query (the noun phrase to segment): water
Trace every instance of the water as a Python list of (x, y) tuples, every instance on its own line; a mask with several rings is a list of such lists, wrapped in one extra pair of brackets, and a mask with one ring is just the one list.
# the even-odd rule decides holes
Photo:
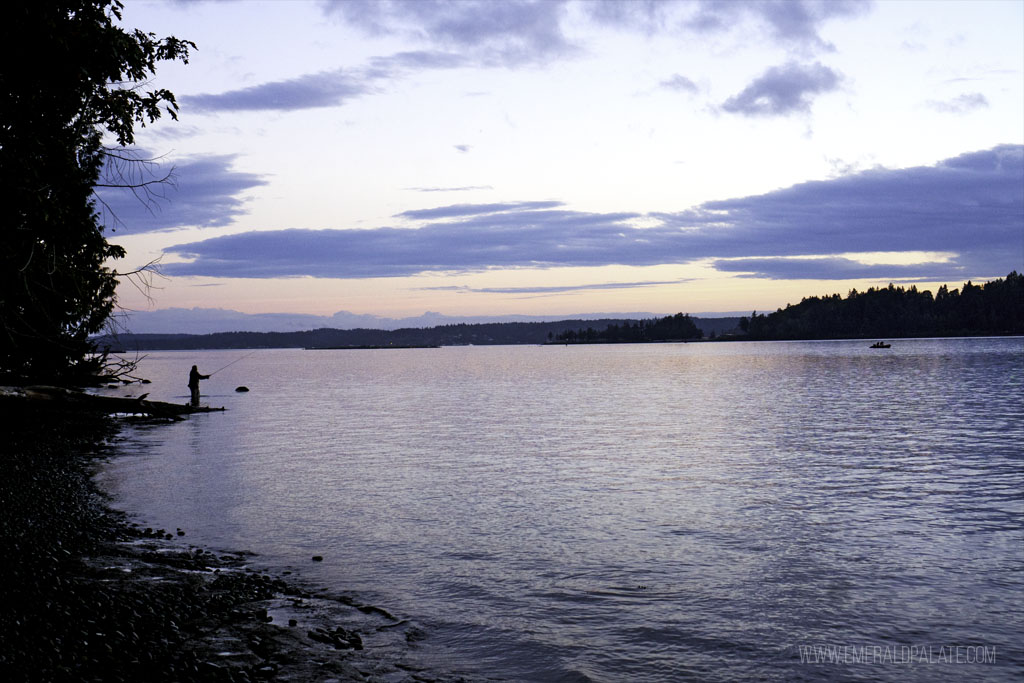
[[(502, 679), (530, 681), (827, 680), (1024, 679), (1024, 454), (1024, 339), (899, 340), (889, 350), (870, 350), (866, 342), (745, 343), (326, 351), (262, 350), (203, 382), (204, 400), (229, 409), (174, 424), (127, 429), (122, 452), (101, 477), (119, 504), (149, 526), (188, 529), (188, 540), (214, 548), (253, 550), (263, 566), (353, 594), (416, 621), (428, 633), (421, 655), (441, 667)], [(154, 352), (141, 363), (152, 398), (185, 402), (189, 366), (208, 372), (244, 355), (244, 351)], [(840, 663), (810, 663), (814, 657), (839, 657)]]

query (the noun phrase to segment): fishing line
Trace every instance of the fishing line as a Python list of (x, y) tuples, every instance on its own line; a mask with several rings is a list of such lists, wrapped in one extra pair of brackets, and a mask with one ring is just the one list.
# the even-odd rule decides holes
[(214, 371), (209, 374), (210, 377), (224, 369), (252, 355), (258, 351), (253, 351), (249, 353)]

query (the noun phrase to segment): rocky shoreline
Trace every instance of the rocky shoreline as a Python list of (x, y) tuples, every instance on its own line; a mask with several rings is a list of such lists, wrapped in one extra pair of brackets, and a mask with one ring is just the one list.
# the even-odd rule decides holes
[(109, 419), (14, 408), (7, 412), (12, 431), (2, 446), (0, 488), (0, 601), (0, 678), (6, 681), (319, 681), (456, 682), (469, 680), (459, 674), (430, 672), (416, 663), (416, 644), (425, 634), (415, 624), (344, 595), (332, 595), (256, 571), (245, 553), (215, 553), (187, 544), (187, 530), (140, 529), (109, 507), (91, 477), (99, 459), (110, 453), (109, 439), (116, 434), (116, 424)]

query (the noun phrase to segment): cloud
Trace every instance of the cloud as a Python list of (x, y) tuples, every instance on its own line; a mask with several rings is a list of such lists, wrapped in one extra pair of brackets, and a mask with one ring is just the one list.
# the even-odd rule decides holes
[(457, 151), (461, 153), (468, 153), (472, 149), (472, 145), (462, 144), (457, 144), (452, 147)]
[[(267, 183), (260, 175), (232, 170), (237, 155), (213, 155), (189, 158), (171, 163), (145, 160), (152, 158), (145, 150), (135, 149), (122, 154), (127, 160), (108, 158), (103, 178), (111, 184), (140, 186), (135, 189), (101, 187), (97, 189), (97, 208), (105, 225), (118, 235), (133, 234), (183, 227), (214, 227), (228, 225), (245, 212), (242, 192)], [(156, 182), (167, 175), (171, 174), (167, 182)]]
[[(198, 113), (253, 111), (288, 111), (341, 106), (354, 99), (379, 91), (384, 82), (400, 79), (415, 71), (472, 67), (507, 67), (530, 66), (580, 54), (583, 49), (568, 38), (563, 27), (572, 7), (579, 7), (581, 15), (597, 23), (645, 33), (691, 31), (702, 33), (731, 30), (741, 18), (752, 17), (767, 26), (771, 37), (788, 45), (827, 46), (818, 35), (819, 25), (832, 18), (858, 15), (869, 5), (859, 0), (806, 0), (706, 2), (693, 3), (646, 0), (609, 0), (574, 4), (565, 0), (350, 0), (321, 3), (325, 13), (373, 35), (399, 37), (428, 47), (373, 58), (360, 68), (328, 70), (218, 93), (180, 96), (182, 105)], [(744, 104), (743, 91), (734, 104), (741, 113), (787, 113), (794, 108), (807, 109), (803, 96), (827, 85), (831, 71), (819, 65), (804, 68), (801, 90), (791, 102), (781, 84), (763, 84), (772, 94), (753, 94), (750, 104)], [(660, 86), (685, 92), (697, 92), (695, 82), (677, 74)], [(698, 9), (685, 21), (676, 16), (694, 6)], [(799, 75), (790, 70), (780, 75), (791, 80)], [(758, 98), (767, 98), (768, 107), (757, 107)]]
[(872, 3), (868, 0), (734, 0), (725, 2), (718, 0), (703, 0), (697, 3), (697, 11), (684, 23), (688, 29), (700, 33), (718, 33), (730, 30), (744, 18), (750, 18), (763, 24), (769, 29), (770, 34), (777, 42), (799, 48), (832, 51), (834, 47), (820, 37), (819, 32), (823, 24), (832, 19), (855, 17), (865, 13), (870, 9)]
[(834, 49), (819, 36), (822, 26), (830, 20), (859, 16), (871, 8), (870, 0), (700, 0), (586, 0), (578, 3), (563, 0), (347, 0), (321, 3), (325, 13), (375, 36), (395, 36), (456, 52), (482, 66), (514, 67), (547, 63), (554, 59), (578, 54), (582, 49), (568, 36), (567, 22), (579, 19), (626, 31), (638, 31), (645, 34), (716, 33), (732, 31), (741, 21), (751, 20), (763, 26), (773, 41), (802, 51)]
[(419, 210), (410, 210), (397, 215), (400, 217), (410, 219), (439, 219), (454, 218), (523, 211), (533, 211), (539, 209), (548, 209), (561, 206), (561, 202), (553, 201), (533, 201), (529, 202), (496, 203), (490, 204), (458, 204)]
[(849, 258), (837, 257), (819, 258), (751, 258), (713, 261), (715, 269), (720, 271), (742, 273), (744, 277), (767, 279), (837, 279), (868, 279), (902, 281), (921, 281), (941, 279), (952, 280), (964, 277), (965, 271), (963, 267), (941, 262), (918, 264), (866, 264)]
[(487, 185), (482, 185), (480, 186), (469, 186), (447, 187), (417, 187), (403, 188), (410, 191), (429, 193), (436, 192), (456, 192), (467, 191), (494, 190), (493, 186)]
[(466, 286), (442, 286), (417, 288), (422, 291), (453, 291), (471, 293), (527, 294), (545, 295), (581, 291), (627, 289), (680, 284), (690, 281), (689, 279), (676, 279), (678, 280), (599, 283), (580, 285), (544, 286), (524, 287), (491, 287), (477, 288)]
[(661, 88), (678, 92), (690, 93), (692, 94), (698, 92), (699, 88), (697, 84), (692, 80), (677, 73), (669, 78), (660, 82), (659, 85)]
[(596, 23), (622, 30), (639, 31), (649, 35), (659, 33), (695, 33), (699, 35), (728, 33), (744, 22), (751, 21), (766, 29), (769, 38), (782, 45), (802, 51), (833, 50), (833, 46), (821, 38), (820, 31), (823, 25), (833, 19), (855, 17), (867, 12), (871, 6), (870, 0), (699, 0), (692, 1), (672, 0), (589, 0), (578, 4), (584, 14)]
[(201, 127), (194, 125), (186, 125), (179, 121), (175, 125), (159, 127), (147, 128), (147, 140), (176, 142), (185, 139), (199, 135), (203, 132)]
[(369, 64), (368, 75), (379, 77), (392, 77), (397, 70), (445, 69), (453, 69), (471, 65), (471, 63), (465, 56), (449, 52), (437, 51), (409, 51), (371, 59)]
[[(1024, 259), (1024, 146), (1006, 145), (949, 159), (935, 165), (892, 170), (881, 168), (829, 180), (804, 183), (762, 195), (710, 202), (677, 213), (590, 213), (570, 210), (554, 201), (454, 205), (404, 212), (398, 217), (419, 223), (418, 227), (359, 230), (285, 230), (237, 234), (171, 247), (166, 251), (193, 261), (164, 265), (165, 274), (263, 278), (305, 276), (339, 278), (406, 276), (427, 272), (468, 272), (502, 268), (681, 264), (710, 259), (723, 271), (758, 273), (768, 277), (805, 276), (844, 278), (860, 275), (882, 279), (914, 279), (956, 273), (976, 278), (1022, 269)], [(911, 265), (863, 265), (842, 255), (876, 252), (939, 252), (951, 255), (947, 260)], [(639, 217), (656, 227), (633, 227)]]
[(867, 12), (871, 3), (865, 0), (811, 0), (797, 1), (787, 0), (772, 2), (761, 0), (753, 0), (749, 5), (752, 11), (758, 14), (771, 28), (774, 35), (778, 40), (794, 43), (812, 44), (825, 49), (832, 49), (830, 44), (823, 40), (818, 33), (821, 24), (833, 18), (855, 17)]
[(573, 52), (575, 48), (562, 32), (562, 20), (567, 3), (560, 0), (531, 1), (527, 0), (504, 0), (500, 3), (489, 0), (349, 0), (341, 2), (328, 2), (323, 4), (325, 12), (373, 35), (395, 35), (456, 50), (463, 55), (470, 56), (480, 64), (492, 66), (515, 66), (542, 62)]
[(876, 169), (832, 180), (808, 182), (759, 196), (709, 202), (694, 210), (662, 216), (666, 223), (695, 233), (691, 244), (702, 253), (722, 257), (819, 255), (883, 251), (925, 251), (958, 253), (957, 264), (978, 272), (1010, 272), (1024, 261), (1024, 146), (1004, 145), (989, 150), (964, 154), (932, 166), (893, 170)]
[(417, 229), (382, 228), (370, 230), (289, 230), (242, 233), (168, 248), (168, 252), (196, 260), (192, 263), (167, 264), (163, 269), (168, 275), (204, 275), (234, 277), (257, 277), (302, 276), (352, 278), (407, 276), (425, 272), (453, 271), (468, 272), (494, 268), (543, 267), (569, 265), (602, 265), (618, 261), (616, 252), (649, 264), (664, 261), (657, 248), (625, 223), (637, 214), (596, 214), (550, 209), (504, 211), (495, 213), (471, 213), (467, 210), (465, 219), (430, 223)]
[(359, 68), (329, 70), (216, 94), (201, 94), (180, 97), (182, 104), (199, 113), (213, 113), (223, 111), (290, 111), (341, 106), (354, 99), (378, 92), (381, 88), (381, 83), (402, 78), (412, 72), (430, 69), (452, 69), (464, 66), (470, 62), (463, 56), (441, 51), (406, 51), (370, 59), (367, 65)]
[(927, 105), (936, 111), (944, 113), (955, 113), (957, 114), (966, 113), (977, 109), (989, 107), (989, 102), (982, 93), (964, 93), (954, 98), (944, 101), (928, 100)]
[(285, 111), (337, 106), (371, 91), (372, 80), (355, 75), (345, 70), (340, 69), (301, 76), (293, 79), (271, 82), (218, 94), (203, 94), (180, 97), (182, 105), (199, 112), (240, 111), (264, 111), (268, 110)]
[(774, 116), (810, 111), (811, 96), (829, 92), (837, 89), (842, 78), (840, 74), (817, 62), (813, 65), (803, 66), (792, 62), (782, 66), (769, 68), (764, 74), (756, 79), (741, 92), (725, 101), (722, 106), (725, 111), (750, 116)]
[(597, 23), (623, 29), (638, 30), (650, 35), (660, 32), (673, 25), (675, 19), (674, 14), (684, 3), (662, 0), (591, 0), (580, 5), (591, 19)]

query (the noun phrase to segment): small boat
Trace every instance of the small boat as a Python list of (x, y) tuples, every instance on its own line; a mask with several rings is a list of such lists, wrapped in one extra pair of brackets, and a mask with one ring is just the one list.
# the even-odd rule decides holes
[(879, 341), (868, 347), (874, 349), (880, 349), (889, 348), (892, 346), (889, 344)]

